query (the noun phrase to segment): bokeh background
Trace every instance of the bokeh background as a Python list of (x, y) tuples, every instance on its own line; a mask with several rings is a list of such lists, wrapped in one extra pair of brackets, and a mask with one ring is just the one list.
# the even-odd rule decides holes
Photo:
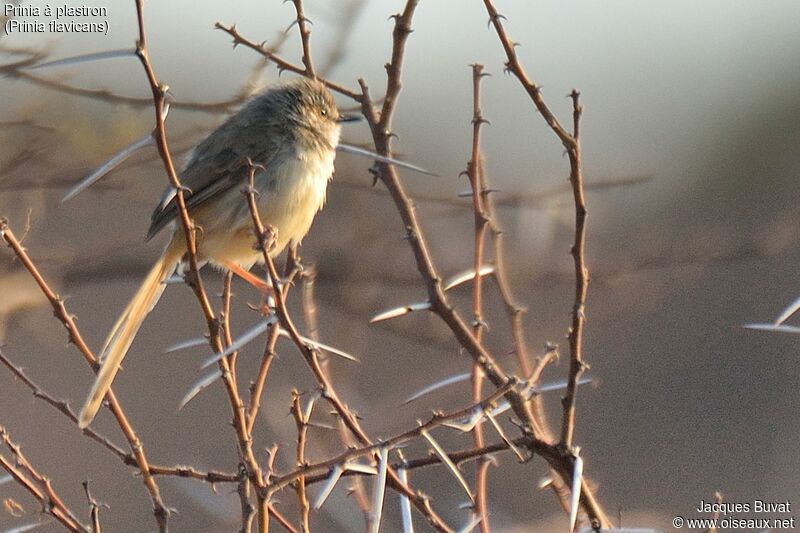
[[(698, 503), (719, 491), (731, 502), (800, 501), (798, 337), (742, 329), (747, 322), (769, 322), (800, 293), (797, 202), (800, 191), (800, 4), (792, 0), (752, 2), (496, 1), (524, 64), (559, 117), (568, 123), (570, 89), (581, 89), (585, 110), (582, 134), (589, 210), (588, 257), (592, 278), (588, 303), (585, 352), (598, 386), (579, 392), (576, 438), (601, 501), (622, 525), (668, 529), (673, 515), (695, 516)], [(398, 154), (439, 174), (431, 177), (403, 172), (443, 276), (465, 269), (471, 263), (472, 219), (463, 176), (470, 149), (471, 63), (480, 61), (492, 75), (483, 83), (484, 156), (506, 234), (510, 275), (519, 300), (528, 306), (525, 331), (532, 353), (541, 353), (547, 341), (565, 344), (574, 281), (570, 255), (573, 216), (562, 149), (514, 78), (503, 74), (503, 53), (480, 1), (441, 0), (421, 2), (407, 50), (401, 99), (395, 121)], [(152, 107), (109, 103), (45, 88), (0, 70), (0, 215), (8, 218), (48, 278), (65, 298), (89, 343), (96, 349), (165, 240), (144, 244), (150, 213), (167, 180), (153, 150), (139, 153), (95, 188), (64, 204), (59, 201), (67, 188), (152, 127)], [(392, 436), (437, 409), (465, 405), (469, 392), (466, 384), (441, 391), (416, 404), (400, 406), (403, 399), (426, 384), (470, 368), (468, 359), (433, 316), (412, 316), (370, 327), (368, 320), (376, 311), (424, 298), (399, 218), (382, 186), (372, 188), (366, 160), (340, 155), (328, 202), (300, 251), (316, 268), (321, 339), (360, 356), (360, 366), (331, 361), (333, 380), (372, 436)], [(234, 469), (235, 449), (223, 387), (213, 386), (178, 413), (176, 405), (200, 375), (206, 347), (162, 356), (164, 348), (205, 331), (198, 307), (187, 287), (171, 285), (138, 337), (114, 386), (155, 463)], [(179, 102), (227, 100), (244, 88), (277, 80), (277, 71), (212, 27), (216, 21), (232, 24), (252, 40), (278, 41), (294, 17), (293, 7), (278, 1), (218, 2), (147, 2), (147, 28), (155, 69)], [(152, 531), (149, 498), (131, 472), (3, 371), (0, 375), (0, 421), (76, 510), (85, 510), (80, 481), (91, 479), (108, 531)], [(0, 250), (0, 334), (4, 352), (54, 395), (79, 405), (91, 381), (91, 374), (25, 273), (7, 250)], [(330, 78), (354, 88), (360, 76), (380, 95), (391, 47), (389, 15), (403, 8), (398, 0), (307, 0), (315, 59)], [(490, 475), (492, 522), (498, 531), (564, 531), (566, 521), (551, 494), (535, 489), (546, 468), (539, 458), (522, 467), (506, 454)], [(107, 0), (109, 34), (14, 34), (0, 37), (2, 65), (18, 60), (12, 49), (46, 50), (51, 58), (132, 46), (136, 36), (134, 3)], [(276, 466), (291, 469), (294, 422), (288, 415), (291, 388), (311, 389), (314, 382), (292, 346), (284, 343), (267, 385), (266, 404), (256, 435), (261, 450), (273, 443), (287, 445)], [(239, 517), (238, 498), (227, 488), (163, 478), (164, 500), (181, 511), (171, 519), (174, 531), (234, 531)], [(105, 88), (118, 95), (148, 97), (148, 86), (135, 57), (35, 71), (36, 75), (82, 88)], [(468, 521), (461, 494), (443, 470), (432, 469), (411, 478), (434, 497), (435, 506), (453, 525)], [(167, 122), (174, 152), (182, 155), (226, 115), (173, 109)], [(363, 518), (342, 482), (314, 522), (323, 531), (362, 530)], [(487, 300), (492, 350), (505, 355), (511, 344), (500, 303), (494, 294)], [(237, 283), (233, 327), (242, 332), (257, 319), (246, 303), (257, 303), (259, 295)], [(22, 520), (0, 511), (0, 530), (10, 529), (36, 513), (36, 503), (8, 482), (0, 497), (18, 500), (30, 514)], [(283, 56), (299, 63), (298, 31), (294, 26), (282, 48)], [(369, 141), (364, 123), (347, 127), (344, 138), (353, 144)], [(253, 373), (262, 346), (256, 342), (242, 358), (241, 370)], [(320, 459), (337, 448), (319, 434), (310, 456)], [(101, 413), (95, 427), (122, 441), (108, 413)], [(398, 525), (395, 495), (389, 493), (388, 519)], [(564, 362), (548, 370), (547, 380), (566, 376)], [(444, 439), (454, 448), (470, 445), (467, 438)], [(218, 274), (207, 273), (212, 288), (221, 287)], [(545, 400), (557, 414), (558, 392)], [(468, 310), (467, 289), (455, 297)], [(293, 494), (281, 498), (291, 510)]]

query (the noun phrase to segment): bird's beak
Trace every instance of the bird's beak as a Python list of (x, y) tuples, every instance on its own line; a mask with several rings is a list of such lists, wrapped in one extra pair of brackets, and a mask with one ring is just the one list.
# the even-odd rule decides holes
[(362, 120), (362, 117), (360, 115), (352, 114), (340, 114), (338, 119), (337, 122), (342, 123), (357, 122)]

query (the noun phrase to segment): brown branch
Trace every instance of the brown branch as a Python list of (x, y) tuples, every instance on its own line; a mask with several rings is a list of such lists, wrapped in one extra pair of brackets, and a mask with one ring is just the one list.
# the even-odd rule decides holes
[[(306, 69), (295, 65), (279, 57), (273, 48), (268, 48), (265, 43), (258, 44), (242, 36), (237, 30), (235, 24), (228, 27), (217, 21), (215, 28), (221, 30), (229, 35), (233, 38), (234, 46), (243, 45), (257, 52), (277, 65), (280, 70), (285, 70), (302, 75), (306, 75)], [(361, 97), (358, 93), (349, 89), (344, 86), (323, 78), (317, 78), (331, 90), (341, 94), (359, 102)]]
[[(306, 330), (306, 336), (312, 340), (318, 342), (319, 338), (317, 315), (317, 306), (314, 293), (316, 278), (316, 270), (313, 265), (309, 266), (304, 265), (300, 274), (302, 286), (301, 295), (303, 317)], [(350, 488), (350, 492), (364, 515), (366, 524), (369, 525), (369, 515), (371, 503), (361, 478), (355, 478)], [(343, 446), (349, 448), (355, 445), (352, 434), (340, 418), (337, 426), (339, 438)], [(320, 361), (320, 368), (327, 373), (329, 359), (323, 357)]]
[(269, 331), (259, 370), (255, 380), (251, 383), (250, 390), (250, 397), (248, 405), (247, 422), (247, 426), (248, 432), (252, 432), (260, 407), (260, 402), (267, 377), (276, 353), (275, 349), (279, 334), (279, 328), (274, 324), (269, 327)]
[(327, 471), (338, 465), (344, 465), (348, 462), (366, 455), (371, 455), (382, 448), (392, 449), (415, 438), (419, 437), (422, 433), (441, 426), (449, 422), (461, 419), (471, 415), (475, 412), (491, 408), (499, 398), (515, 387), (515, 382), (510, 382), (475, 404), (446, 414), (436, 413), (425, 423), (419, 423), (416, 427), (383, 440), (378, 443), (369, 443), (357, 448), (350, 449), (334, 457), (317, 463), (304, 465), (291, 472), (275, 478), (270, 483), (269, 490), (275, 492), (279, 490), (303, 476), (308, 476), (321, 471)]
[[(209, 341), (213, 350), (219, 353), (224, 351), (219, 324), (210, 305), (199, 271), (196, 254), (196, 228), (187, 210), (184, 192), (176, 172), (169, 150), (164, 119), (166, 87), (159, 83), (152, 67), (146, 45), (146, 37), (144, 25), (142, 0), (136, 0), (139, 35), (136, 52), (144, 69), (150, 85), (155, 109), (156, 127), (154, 131), (154, 137), (168, 177), (176, 192), (175, 198), (187, 247), (187, 256), (190, 268), (189, 284), (194, 291), (204, 314), (209, 332)], [(234, 423), (237, 433), (240, 454), (248, 469), (248, 473), (255, 481), (261, 477), (257, 462), (253, 454), (251, 438), (248, 433), (244, 405), (239, 396), (234, 376), (226, 359), (222, 359), (219, 364), (234, 415)]]
[[(488, 221), (485, 211), (483, 189), (480, 177), (482, 170), (480, 143), (481, 126), (485, 123), (480, 107), (480, 82), (483, 76), (483, 64), (472, 64), (473, 94), (473, 112), (472, 125), (473, 129), (471, 158), (468, 162), (466, 173), (471, 184), (474, 221), (474, 260), (473, 267), (475, 274), (473, 281), (472, 309), (473, 313), (473, 325), (472, 332), (477, 342), (481, 344), (484, 329), (483, 308), (483, 277), (480, 272), (483, 266), (485, 237)], [(479, 526), (482, 533), (490, 533), (488, 503), (488, 469), (491, 463), (487, 458), (481, 458), (476, 467), (475, 486), (475, 509), (481, 519)], [(479, 364), (475, 361), (472, 366), (472, 403), (479, 401), (482, 396), (484, 376)], [(481, 420), (473, 430), (473, 443), (476, 448), (482, 448), (484, 444), (483, 423)]]
[[(425, 284), (432, 311), (441, 318), (451, 331), (458, 342), (480, 367), (483, 372), (496, 387), (501, 387), (510, 380), (492, 356), (477, 340), (458, 312), (449, 302), (443, 290), (440, 278), (434, 264), (413, 204), (404, 189), (394, 168), (384, 164), (378, 164), (379, 177), (391, 194), (406, 229), (406, 238), (413, 251), (418, 270)], [(567, 476), (571, 469), (571, 454), (563, 454), (537, 437), (530, 409), (526, 398), (517, 391), (509, 390), (506, 396), (518, 418), (523, 422), (520, 428), (526, 437), (526, 445), (532, 451), (538, 453)], [(390, 137), (391, 107), (379, 115), (372, 104), (367, 85), (363, 80), (359, 80), (363, 94), (362, 110), (372, 131), (377, 153), (390, 156)], [(409, 2), (403, 15), (396, 18), (396, 23), (401, 29), (395, 31), (394, 58), (398, 55), (397, 48), (404, 49), (405, 39), (410, 32), (408, 8), (414, 6), (416, 2)], [(393, 95), (391, 101), (395, 101), (399, 88), (387, 85), (387, 95)], [(392, 83), (399, 83), (399, 72), (388, 76)], [(399, 63), (393, 63), (386, 68), (390, 73), (398, 68)]]
[[(406, 229), (406, 238), (413, 251), (418, 270), (425, 283), (432, 311), (444, 321), (459, 342), (478, 364), (496, 387), (501, 387), (509, 379), (491, 355), (477, 340), (460, 315), (450, 303), (443, 290), (440, 277), (434, 264), (413, 204), (405, 191), (394, 167), (379, 163), (379, 177), (391, 194)], [(362, 91), (362, 111), (370, 127), (377, 152), (382, 155), (391, 156), (391, 120), (400, 86), (400, 66), (406, 40), (411, 31), (410, 22), (417, 1), (409, 0), (403, 13), (395, 17), (393, 60), (387, 67), (388, 76), (386, 98), (380, 116), (374, 107), (365, 80), (359, 80)], [(509, 399), (518, 411), (525, 414), (526, 410), (522, 399), (511, 392)]]
[(251, 484), (248, 478), (244, 477), (239, 483), (237, 487), (237, 492), (240, 499), (241, 513), (242, 517), (241, 524), (240, 533), (251, 533), (254, 519), (255, 519), (256, 511), (250, 500), (252, 490), (251, 489)]
[(518, 59), (515, 48), (516, 44), (508, 36), (501, 22), (502, 16), (498, 13), (491, 0), (483, 0), (484, 4), (501, 43), (507, 56), (506, 69), (515, 75), (519, 80), (548, 125), (568, 149), (576, 144), (576, 139), (562, 127), (545, 102), (541, 94), (541, 88), (532, 80), (528, 76)]
[[(495, 211), (495, 202), (491, 194), (483, 163), (475, 153), (479, 148), (479, 139), (473, 141), (473, 153), (472, 168), (469, 173), (473, 193), (476, 224), (480, 224), (481, 242), (486, 228), (490, 229), (493, 248), (493, 276), (506, 310), (510, 323), (516, 357), (521, 374), (527, 378), (531, 376), (530, 364), (528, 358), (528, 350), (524, 335), (523, 315), (526, 310), (516, 303), (507, 276), (503, 243), (503, 232), (498, 223)], [(480, 80), (484, 75), (481, 65), (473, 65), (474, 70), (480, 66), (481, 69), (473, 74), (474, 111), (473, 118), (474, 139), (478, 138), (480, 125), (485, 122), (480, 109)], [(476, 275), (476, 284), (480, 277)], [(482, 262), (476, 268), (482, 266)]]
[[(69, 340), (82, 354), (95, 373), (99, 370), (99, 362), (82, 337), (72, 317), (67, 311), (62, 299), (51, 289), (13, 233), (5, 219), (0, 219), (0, 234), (39, 286), (53, 308), (56, 318), (60, 321), (67, 331)], [(160, 530), (165, 532), (168, 512), (161, 497), (159, 488), (150, 472), (149, 463), (143, 446), (111, 388), (106, 395), (107, 404), (115, 418), (129, 445), (137, 466), (142, 475), (142, 480), (150, 496), (153, 506), (154, 514)]]
[[(227, 482), (239, 482), (242, 476), (218, 471), (200, 471), (190, 466), (179, 466), (169, 467), (151, 464), (148, 469), (151, 475), (183, 477), (212, 483)], [(53, 397), (27, 376), (23, 370), (8, 359), (0, 349), (0, 361), (22, 382), (31, 389), (33, 395), (49, 404), (67, 417), (77, 426), (78, 420), (77, 416), (66, 401), (58, 400)], [(132, 466), (137, 466), (136, 459), (132, 454), (127, 453), (108, 439), (87, 426), (82, 432), (108, 449), (127, 465)]]
[(90, 516), (92, 523), (92, 533), (101, 533), (101, 527), (99, 514), (101, 505), (92, 495), (89, 488), (89, 481), (84, 481), (82, 484), (90, 509)]
[[(218, 320), (215, 316), (204, 288), (198, 268), (195, 226), (187, 210), (183, 188), (177, 175), (168, 147), (164, 117), (166, 87), (159, 83), (150, 61), (146, 43), (143, 8), (143, 0), (136, 0), (136, 5), (139, 34), (136, 51), (150, 84), (155, 110), (156, 127), (154, 131), (154, 137), (170, 182), (176, 191), (175, 199), (187, 247), (187, 256), (189, 264), (189, 284), (194, 291), (205, 317), (209, 334), (209, 342), (215, 353), (221, 353), (224, 348)], [(248, 424), (244, 404), (237, 389), (235, 377), (231, 371), (228, 359), (224, 358), (218, 362), (233, 414), (233, 424), (236, 434), (240, 460), (247, 472), (249, 479), (261, 490), (265, 483), (261, 471), (252, 449), (252, 438), (248, 430)], [(259, 532), (268, 531), (268, 514), (276, 514), (274, 508), (259, 496), (258, 507)]]
[[(251, 164), (249, 171), (249, 186), (242, 191), (247, 199), (258, 247), (262, 252), (268, 276), (272, 283), (275, 300), (275, 310), (281, 325), (287, 332), (310, 368), (321, 389), (323, 396), (333, 407), (343, 422), (363, 445), (372, 445), (371, 441), (361, 427), (356, 417), (340, 399), (328, 377), (321, 367), (317, 352), (302, 340), (288, 312), (286, 304), (286, 294), (279, 283), (280, 277), (269, 252), (274, 242), (274, 234), (271, 228), (266, 230), (259, 215), (255, 195), (254, 178), (256, 167)], [(389, 479), (392, 486), (402, 491), (438, 531), (452, 531), (431, 508), (427, 497), (409, 488), (406, 484), (402, 483), (394, 470), (389, 470)], [(274, 483), (272, 481), (262, 497), (268, 498), (274, 490)]]
[[(224, 345), (226, 349), (233, 344), (230, 319), (231, 313), (231, 305), (233, 273), (229, 271), (224, 275), (223, 282), (223, 289), (221, 297), (222, 301), (222, 308), (220, 312), (221, 326), (224, 338)], [(237, 493), (240, 497), (241, 517), (242, 515), (240, 533), (251, 533), (252, 529), (252, 523), (255, 517), (255, 509), (250, 501), (251, 487), (251, 480), (246, 476), (242, 476), (238, 484)], [(227, 358), (229, 373), (229, 378), (233, 383), (234, 388), (238, 391), (238, 387), (236, 384), (236, 363), (238, 355), (238, 351), (233, 351)], [(248, 431), (248, 434), (252, 435), (252, 433)]]
[[(22, 368), (14, 364), (0, 349), (0, 361), (13, 373), (15, 377), (29, 388), (35, 397), (40, 399), (47, 403), (63, 414), (73, 423), (77, 426), (78, 422), (78, 417), (71, 409), (67, 401), (54, 398), (37, 384), (26, 374)], [(94, 431), (90, 426), (83, 430), (83, 433), (109, 450), (124, 461), (133, 460), (132, 456), (121, 448), (112, 442), (106, 437)]]
[(515, 45), (508, 36), (501, 22), (502, 17), (498, 13), (491, 0), (483, 1), (507, 57), (506, 68), (516, 76), (546, 122), (562, 143), (567, 152), (570, 163), (570, 181), (572, 186), (575, 206), (575, 240), (571, 251), (575, 266), (576, 289), (572, 312), (572, 323), (569, 333), (570, 355), (570, 365), (568, 389), (563, 402), (564, 410), (561, 439), (561, 444), (568, 449), (572, 447), (575, 419), (575, 399), (578, 379), (584, 368), (582, 353), (583, 337), (583, 328), (585, 320), (585, 304), (589, 281), (588, 270), (585, 263), (585, 227), (586, 211), (581, 163), (580, 143), (578, 138), (580, 117), (582, 109), (579, 104), (577, 91), (572, 91), (574, 134), (565, 130), (550, 110), (542, 97), (540, 87), (529, 77), (520, 63), (516, 54)]
[[(154, 476), (173, 476), (194, 479), (210, 483), (229, 482), (239, 482), (242, 476), (218, 471), (200, 471), (190, 466), (175, 466), (171, 467), (149, 464), (149, 473)], [(14, 375), (18, 379), (30, 389), (35, 397), (44, 401), (66, 416), (72, 422), (77, 426), (78, 420), (77, 416), (69, 406), (68, 402), (56, 399), (43, 389), (28, 376), (23, 369), (16, 365), (0, 350), (0, 360)], [(127, 465), (137, 467), (136, 458), (90, 427), (86, 427), (83, 433), (109, 450)]]
[(290, 533), (300, 533), (288, 520), (286, 517), (275, 509), (271, 504), (269, 507), (269, 512), (284, 529)]
[(316, 268), (312, 265), (310, 266), (304, 266), (301, 276), (302, 286), (302, 305), (303, 315), (307, 333), (309, 338), (317, 342), (319, 341), (319, 332), (317, 316), (318, 309), (316, 303), (314, 295), (316, 276)]
[[(222, 303), (222, 308), (220, 312), (220, 319), (222, 331), (224, 339), (224, 344), (227, 349), (233, 342), (232, 337), (230, 318), (231, 312), (232, 287), (233, 273), (229, 271), (223, 276), (223, 289), (221, 297)], [(228, 356), (228, 362), (233, 376), (236, 377), (236, 362), (239, 351), (235, 351)]]
[(207, 482), (212, 484), (217, 483), (234, 483), (238, 482), (242, 479), (242, 475), (210, 470), (208, 471), (202, 471), (190, 466), (169, 466), (151, 465), (150, 471), (151, 475), (182, 477)]
[[(447, 455), (454, 464), (459, 465), (480, 458), (489, 456), (509, 449), (509, 443), (502, 441), (479, 448), (470, 448), (470, 449), (447, 453)], [(411, 470), (440, 465), (443, 461), (438, 455), (430, 454), (426, 456), (414, 459), (403, 459), (390, 465), (393, 468)], [(306, 476), (306, 484), (310, 485), (322, 482), (328, 479), (330, 474), (326, 473), (316, 474)], [(526, 442), (526, 437), (518, 437), (514, 440), (510, 442), (516, 446), (525, 446)], [(360, 477), (364, 475), (363, 472), (348, 470), (342, 473), (342, 476), (356, 476)]]
[(305, 17), (302, 0), (292, 0), (296, 11), (296, 21), (300, 33), (303, 53), (302, 60), (305, 67), (304, 75), (311, 78), (316, 78), (315, 72), (311, 55), (310, 40), (310, 30), (308, 27), (309, 20)]
[[(572, 187), (575, 210), (575, 237), (571, 252), (575, 269), (575, 294), (571, 317), (571, 326), (569, 331), (570, 363), (567, 392), (563, 400), (563, 413), (561, 437), (558, 448), (571, 455), (575, 421), (575, 406), (577, 383), (585, 367), (582, 354), (585, 317), (585, 305), (588, 288), (589, 276), (585, 261), (586, 210), (581, 161), (581, 151), (579, 139), (579, 126), (582, 109), (579, 102), (579, 93), (574, 89), (570, 96), (573, 102), (573, 133), (568, 132), (554, 116), (542, 97), (540, 87), (528, 77), (516, 54), (515, 45), (508, 36), (492, 0), (482, 0), (506, 55), (506, 68), (515, 75), (548, 125), (564, 146), (570, 162), (570, 183)], [(601, 527), (606, 528), (611, 523), (584, 482), (580, 501), (592, 521)], [(569, 484), (573, 461), (568, 459), (570, 468), (556, 468), (560, 476)]]
[(572, 445), (575, 422), (575, 408), (577, 383), (585, 367), (582, 354), (585, 317), (585, 304), (588, 290), (589, 276), (585, 261), (586, 214), (585, 197), (583, 187), (580, 144), (578, 134), (582, 107), (579, 102), (580, 93), (573, 89), (571, 96), (573, 102), (574, 132), (574, 144), (568, 150), (571, 168), (570, 181), (573, 187), (575, 210), (575, 237), (571, 253), (574, 259), (575, 273), (575, 294), (572, 315), (572, 325), (569, 332), (570, 356), (569, 382), (566, 395), (563, 401), (564, 411), (562, 429), (561, 443), (569, 449)]
[[(306, 451), (309, 417), (313, 409), (313, 402), (309, 410), (309, 416), (304, 413), (300, 403), (300, 393), (296, 390), (292, 390), (293, 399), (291, 411), (296, 424), (298, 434), (296, 450), (296, 465), (303, 468), (306, 464)], [(309, 519), (310, 506), (306, 491), (305, 477), (302, 475), (297, 478), (296, 489), (301, 516), (301, 526), (304, 533), (310, 533)], [(315, 401), (311, 398), (310, 402)]]
[(13, 443), (5, 427), (0, 426), (0, 440), (10, 452), (13, 458), (13, 462), (0, 453), (0, 466), (4, 469), (41, 504), (43, 512), (49, 514), (71, 531), (85, 533), (92, 531), (81, 523), (67, 506), (63, 502), (54, 489), (50, 480), (39, 473), (24, 456), (20, 450), (19, 446)]
[[(441, 287), (441, 283), (416, 216), (414, 207), (405, 192), (394, 168), (379, 163), (379, 177), (389, 190), (399, 211), (406, 230), (406, 238), (413, 251), (419, 272), (425, 282), (432, 311), (442, 319), (462, 346), (473, 358), (496, 388), (509, 379), (489, 353), (474, 336), (458, 313), (448, 301)], [(367, 85), (363, 80), (359, 80), (362, 91), (362, 110), (371, 129), (377, 152), (383, 155), (391, 155), (390, 149), (391, 131), (390, 125), (393, 106), (400, 88), (399, 82), (402, 53), (410, 28), (409, 24), (416, 2), (409, 1), (403, 14), (397, 17), (394, 36), (393, 61), (387, 67), (388, 76), (386, 101), (379, 116), (371, 102)], [(531, 451), (540, 455), (565, 478), (570, 476), (574, 459), (570, 451), (545, 443), (535, 434), (535, 424), (527, 401), (518, 391), (510, 390), (506, 396), (518, 418), (522, 421), (520, 428), (526, 438), (526, 445)], [(591, 517), (603, 525), (607, 522), (588, 491), (584, 491), (583, 500)]]
[(211, 337), (216, 338), (218, 343), (218, 351), (222, 351), (218, 325), (205, 290), (199, 272), (196, 254), (196, 229), (187, 209), (185, 199), (185, 190), (181, 185), (169, 149), (164, 118), (167, 104), (166, 99), (166, 94), (168, 87), (159, 83), (151, 64), (147, 47), (142, 0), (136, 0), (136, 5), (139, 34), (136, 46), (136, 54), (140, 61), (147, 77), (151, 90), (154, 107), (156, 124), (153, 134), (157, 147), (170, 183), (175, 190), (175, 199), (179, 212), (179, 218), (184, 231), (188, 260), (192, 276), (191, 285), (197, 296), (208, 324)]

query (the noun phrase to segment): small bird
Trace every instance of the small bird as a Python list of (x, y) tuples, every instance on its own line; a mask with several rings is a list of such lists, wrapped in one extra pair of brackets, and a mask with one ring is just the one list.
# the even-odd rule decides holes
[[(335, 154), (339, 141), (342, 123), (358, 119), (340, 113), (331, 94), (323, 84), (314, 80), (300, 79), (270, 87), (254, 98), (213, 132), (195, 148), (181, 175), (181, 184), (187, 188), (186, 205), (196, 225), (201, 228), (197, 241), (197, 258), (257, 283), (258, 279), (247, 271), (256, 263), (263, 262), (262, 252), (255, 247), (254, 230), (249, 208), (240, 188), (247, 182), (251, 168), (257, 168), (254, 180), (258, 208), (263, 224), (276, 230), (275, 243), (269, 254), (276, 257), (289, 243), (299, 243), (309, 230), (315, 215), (324, 205), (327, 185), (333, 174)], [(172, 227), (173, 237), (111, 330), (103, 346), (100, 369), (79, 418), (79, 427), (86, 428), (95, 417), (143, 320), (157, 302), (164, 290), (164, 280), (171, 275), (187, 252), (184, 230), (175, 223), (178, 213), (174, 189), (170, 187), (153, 213), (147, 241), (168, 225)]]

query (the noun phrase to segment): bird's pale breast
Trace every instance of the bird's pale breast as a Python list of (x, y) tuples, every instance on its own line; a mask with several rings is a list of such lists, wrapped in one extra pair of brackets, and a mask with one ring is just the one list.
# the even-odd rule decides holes
[[(310, 229), (314, 217), (324, 204), (328, 182), (333, 173), (335, 153), (334, 149), (316, 150), (296, 148), (294, 155), (290, 152), (282, 157), (277, 157), (262, 171), (254, 176), (255, 187), (258, 192), (257, 200), (258, 208), (263, 224), (277, 230), (277, 243), (270, 255), (277, 255), (291, 242), (299, 243)], [(217, 200), (195, 211), (194, 216), (200, 226), (204, 228), (198, 251), (202, 257), (223, 266), (225, 261), (231, 261), (248, 268), (261, 259), (261, 253), (254, 248), (255, 241), (251, 216), (244, 197), (239, 187), (234, 187)], [(218, 215), (235, 213), (232, 218)], [(223, 229), (220, 225), (229, 226)]]

